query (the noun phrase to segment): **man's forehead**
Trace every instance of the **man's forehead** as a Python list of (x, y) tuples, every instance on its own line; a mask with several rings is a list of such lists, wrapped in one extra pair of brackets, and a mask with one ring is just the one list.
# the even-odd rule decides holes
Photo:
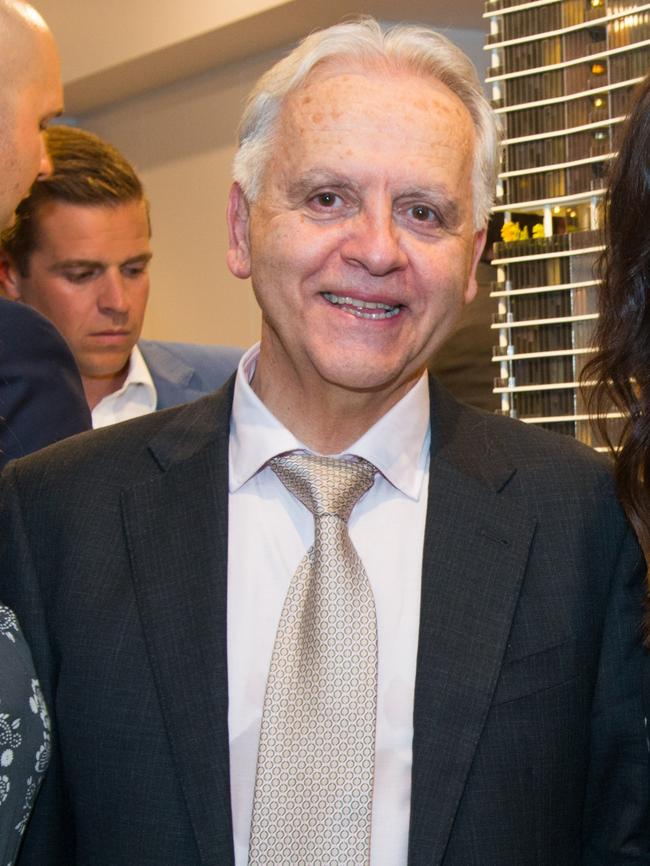
[[(321, 123), (326, 117), (319, 111), (325, 102), (329, 110), (329, 119), (335, 123), (341, 116), (337, 109), (337, 102), (359, 102), (359, 110), (368, 111), (370, 107), (360, 94), (361, 90), (368, 91), (376, 97), (372, 106), (380, 119), (384, 105), (388, 105), (395, 93), (400, 93), (405, 120), (412, 109), (429, 114), (432, 121), (448, 116), (456, 123), (471, 121), (468, 109), (458, 95), (438, 78), (406, 67), (372, 62), (340, 61), (332, 60), (316, 66), (301, 85), (287, 95), (281, 113), (284, 118), (299, 121)], [(405, 91), (415, 91), (408, 100), (403, 99)]]
[(0, 1), (0, 69), (3, 75), (2, 81), (3, 91), (11, 84), (30, 79), (36, 68), (41, 69), (45, 62), (46, 56), (56, 51), (53, 37), (39, 14), (31, 7), (24, 4), (16, 5)]
[[(463, 215), (470, 206), (476, 133), (470, 112), (458, 96), (436, 78), (403, 69), (354, 63), (345, 65), (329, 63), (320, 67), (286, 100), (271, 158), (265, 176), (265, 188), (286, 197), (286, 201), (295, 206), (320, 185), (348, 188), (356, 192), (383, 190), (394, 198), (419, 195), (444, 203), (449, 213), (459, 196), (465, 204), (457, 206)], [(448, 221), (456, 223), (460, 217), (456, 215)]]
[[(41, 123), (47, 122), (60, 115), (63, 109), (63, 86), (61, 80), (58, 53), (53, 39), (49, 31), (42, 31), (33, 45), (31, 50), (24, 52), (17, 64), (18, 69), (15, 75), (11, 69), (6, 69), (6, 63), (0, 57), (0, 79), (2, 83), (0, 90), (0, 112), (4, 112), (5, 116), (14, 119), (20, 115), (28, 116), (35, 129)], [(4, 71), (8, 72), (7, 78), (2, 77)], [(10, 79), (12, 84), (5, 84)]]
[(49, 221), (55, 224), (74, 221), (78, 222), (111, 220), (116, 215), (126, 215), (134, 222), (139, 222), (142, 216), (147, 217), (147, 204), (144, 198), (134, 198), (121, 201), (114, 200), (98, 201), (69, 200), (65, 198), (50, 197), (38, 202), (34, 210), (34, 217), (38, 222)]
[(343, 66), (329, 64), (316, 71), (302, 86), (291, 93), (285, 102), (279, 122), (274, 162), (286, 162), (288, 150), (292, 159), (314, 153), (314, 148), (331, 151), (332, 158), (344, 160), (364, 148), (369, 149), (369, 156), (381, 158), (381, 154), (404, 152), (403, 158), (413, 164), (417, 161), (439, 160), (442, 155), (461, 159), (471, 159), (476, 138), (474, 126), (469, 110), (459, 97), (437, 78), (414, 73), (409, 70), (368, 67), (357, 64)]
[(147, 205), (144, 199), (137, 199), (116, 203), (84, 203), (70, 202), (59, 199), (49, 199), (39, 203), (34, 209), (31, 217), (36, 228), (35, 237), (36, 243), (35, 250), (42, 250), (46, 246), (55, 248), (58, 255), (67, 255), (66, 251), (82, 245), (90, 245), (99, 250), (105, 244), (119, 238), (149, 241), (150, 235)]

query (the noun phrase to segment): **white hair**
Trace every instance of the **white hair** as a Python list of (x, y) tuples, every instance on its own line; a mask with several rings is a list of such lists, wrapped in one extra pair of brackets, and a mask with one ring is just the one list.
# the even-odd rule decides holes
[(496, 117), (485, 97), (474, 66), (467, 56), (444, 36), (426, 27), (413, 25), (398, 25), (386, 28), (370, 17), (364, 17), (311, 33), (287, 56), (278, 62), (261, 77), (249, 95), (240, 124), (238, 148), (233, 165), (233, 176), (251, 203), (259, 196), (264, 175), (275, 141), (280, 111), (286, 96), (303, 85), (314, 68), (328, 61), (351, 61), (355, 64), (371, 66), (381, 64), (388, 68), (410, 71), (417, 75), (434, 78), (448, 87), (465, 105), (471, 116), (476, 132), (476, 145), (473, 170), (473, 213), (475, 229), (479, 230), (486, 225), (494, 197), (498, 164), (499, 129)]

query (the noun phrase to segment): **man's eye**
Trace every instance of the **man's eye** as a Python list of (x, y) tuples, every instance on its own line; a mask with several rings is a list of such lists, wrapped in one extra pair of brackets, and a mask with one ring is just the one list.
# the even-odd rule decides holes
[(136, 265), (124, 266), (121, 270), (123, 276), (134, 279), (140, 276), (145, 272), (147, 268), (147, 264), (138, 264)]
[(332, 192), (326, 191), (316, 195), (313, 200), (318, 206), (325, 208), (332, 208), (340, 201), (340, 197)]
[(92, 270), (75, 270), (73, 271), (67, 271), (63, 273), (63, 275), (67, 281), (76, 284), (84, 283), (92, 279), (96, 272)]
[(431, 222), (436, 220), (436, 215), (432, 208), (428, 206), (419, 204), (412, 207), (410, 211), (414, 219), (420, 222)]

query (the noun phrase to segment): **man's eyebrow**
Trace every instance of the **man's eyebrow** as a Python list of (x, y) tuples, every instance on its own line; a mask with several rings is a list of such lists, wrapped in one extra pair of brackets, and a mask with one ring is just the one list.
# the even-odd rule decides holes
[(120, 263), (121, 266), (139, 263), (146, 263), (150, 261), (153, 256), (153, 252), (147, 252), (129, 258)]
[(52, 265), (51, 270), (56, 271), (79, 267), (88, 268), (106, 267), (106, 263), (98, 260), (76, 259), (65, 259), (67, 260), (58, 261)]
[(302, 197), (310, 192), (316, 187), (322, 186), (327, 187), (335, 187), (339, 189), (347, 189), (353, 187), (348, 177), (325, 169), (320, 169), (316, 168), (308, 171), (296, 178), (289, 184), (288, 191), (291, 198), (298, 198)]
[[(104, 268), (108, 267), (108, 263), (101, 260), (77, 259), (67, 259), (55, 263), (50, 270), (57, 271), (73, 268)], [(121, 262), (119, 266), (129, 265), (139, 263), (146, 263), (152, 259), (153, 253), (147, 252), (129, 258)]]

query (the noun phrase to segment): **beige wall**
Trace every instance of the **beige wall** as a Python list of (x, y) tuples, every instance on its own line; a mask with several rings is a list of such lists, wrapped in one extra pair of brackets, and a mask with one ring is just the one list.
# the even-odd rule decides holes
[(273, 58), (264, 57), (199, 76), (79, 119), (80, 124), (113, 142), (132, 160), (144, 181), (151, 204), (154, 258), (151, 266), (152, 290), (145, 325), (145, 336), (152, 338), (247, 346), (257, 338), (260, 320), (249, 284), (233, 278), (225, 264), (227, 241), (224, 218), (236, 129), (243, 101), (253, 82)]
[(452, 27), (483, 29), (482, 4), (476, 0), (398, 0), (326, 0), (182, 0), (70, 0), (36, 0), (36, 4), (49, 22), (60, 46), (68, 110), (76, 114), (91, 110), (214, 68), (260, 54), (296, 40), (306, 33), (355, 14), (371, 14), (378, 18), (392, 20), (398, 16), (405, 20), (423, 22), (439, 28)]
[[(154, 237), (154, 259), (152, 265), (152, 292), (145, 325), (145, 336), (152, 338), (247, 346), (258, 338), (259, 316), (249, 284), (233, 278), (224, 263), (227, 244), (224, 215), (237, 124), (245, 96), (260, 73), (281, 53), (277, 51), (231, 64), (79, 116), (78, 123), (116, 144), (134, 163), (143, 178), (151, 203)], [(484, 62), (482, 48), (484, 37), (481, 31), (455, 31), (448, 34), (469, 52), (481, 69)]]
[(211, 32), (216, 32), (245, 19), (250, 19), (278, 8), (293, 5), (285, 0), (187, 0), (181, 4), (175, 0), (47, 0), (34, 0), (34, 4), (44, 16), (55, 34), (61, 52), (63, 76), (67, 83), (75, 82), (86, 77), (195, 39)]

